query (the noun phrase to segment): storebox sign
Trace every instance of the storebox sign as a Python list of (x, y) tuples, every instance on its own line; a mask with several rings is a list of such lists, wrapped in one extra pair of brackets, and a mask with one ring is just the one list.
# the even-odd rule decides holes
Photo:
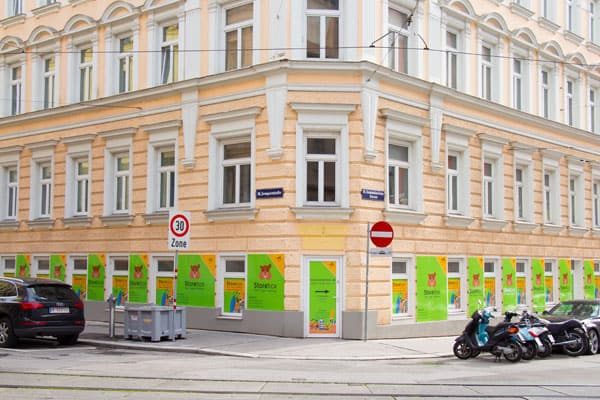
[(272, 188), (268, 189), (260, 189), (256, 190), (256, 198), (260, 199), (275, 198), (279, 198), (283, 197), (284, 192), (284, 188)]

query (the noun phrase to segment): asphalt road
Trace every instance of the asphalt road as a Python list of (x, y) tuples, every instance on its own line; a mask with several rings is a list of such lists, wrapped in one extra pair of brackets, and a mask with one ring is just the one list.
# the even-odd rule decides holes
[(513, 364), (506, 361), (496, 362), (490, 355), (464, 361), (453, 358), (417, 360), (342, 361), (321, 360), (255, 359), (221, 356), (101, 348), (85, 345), (62, 347), (53, 342), (37, 341), (25, 342), (18, 349), (0, 349), (0, 399), (87, 399), (238, 399), (390, 399), (410, 398), (495, 399), (581, 399), (600, 398), (600, 355), (572, 358), (559, 354), (543, 360), (535, 360)]

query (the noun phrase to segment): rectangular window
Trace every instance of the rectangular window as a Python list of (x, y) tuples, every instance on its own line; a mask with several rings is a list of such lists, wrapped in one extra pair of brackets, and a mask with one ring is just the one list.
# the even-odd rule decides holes
[(120, 307), (125, 305), (125, 303), (129, 301), (129, 259), (125, 257), (121, 258), (111, 258), (113, 274), (112, 272), (111, 292), (115, 300), (115, 304)]
[(227, 315), (241, 316), (245, 306), (246, 294), (246, 267), (245, 258), (241, 257), (227, 257), (222, 260), (221, 270), (222, 272), (222, 280), (221, 284), (222, 290), (220, 302), (222, 306), (222, 314)]
[(461, 298), (462, 300), (461, 291), (461, 274), (460, 261), (456, 260), (448, 260), (447, 264), (447, 268), (448, 276), (447, 274), (448, 283), (447, 281), (448, 305), (448, 312), (457, 312), (462, 310), (461, 305)]
[(565, 112), (566, 122), (570, 127), (574, 125), (574, 82), (570, 80), (567, 80), (566, 85), (566, 108)]
[(48, 257), (42, 257), (36, 258), (38, 257), (34, 258), (34, 259), (36, 274), (35, 276), (41, 278), (49, 278), (50, 268), (50, 262)]
[(44, 71), (43, 75), (44, 81), (44, 86), (43, 103), (44, 109), (53, 108), (55, 105), (55, 93), (56, 71), (55, 58), (51, 57), (43, 60), (44, 66)]
[(388, 174), (388, 196), (390, 205), (395, 206), (407, 207), (409, 204), (409, 192), (410, 162), (410, 149), (408, 145), (394, 144), (390, 144), (388, 148), (389, 149)]
[(566, 26), (567, 30), (572, 31), (573, 31), (574, 27), (574, 4), (573, 0), (566, 0), (566, 17), (565, 15), (566, 21)]
[(545, 270), (544, 279), (545, 277), (546, 299), (546, 304), (553, 304), (555, 299), (554, 280), (554, 262), (550, 261), (545, 261), (544, 266)]
[(446, 78), (447, 86), (454, 89), (458, 89), (458, 38), (456, 33), (446, 31), (446, 65), (447, 69)]
[(492, 51), (490, 47), (483, 45), (481, 49), (481, 97), (487, 100), (492, 100)]
[(593, 227), (596, 229), (600, 228), (600, 179), (594, 179), (592, 184), (593, 208)]
[(158, 151), (158, 158), (159, 162), (158, 169), (159, 195), (159, 209), (164, 210), (175, 206), (175, 189), (176, 185), (175, 170), (176, 172), (175, 163), (175, 151), (171, 149), (163, 149)]
[(577, 194), (575, 188), (575, 179), (571, 178), (570, 180), (569, 178), (569, 201), (570, 217), (570, 221), (571, 225), (575, 225), (576, 223), (576, 211), (577, 197), (576, 199)]
[(179, 27), (177, 23), (169, 26), (162, 27), (161, 36), (161, 83), (165, 84), (174, 82), (178, 80), (179, 58), (179, 48), (178, 44), (179, 32)]
[(527, 306), (527, 295), (526, 272), (526, 262), (522, 260), (517, 260), (516, 265), (516, 279), (517, 301), (517, 306)]
[(150, 293), (150, 299), (154, 299), (154, 304), (164, 306), (172, 305), (174, 274), (175, 269), (173, 257), (168, 257), (164, 258), (157, 258), (153, 259), (154, 269), (156, 273), (153, 286), (153, 293)]
[(4, 168), (6, 186), (6, 190), (5, 192), (7, 197), (6, 200), (6, 214), (4, 215), (6, 219), (17, 219), (18, 203), (18, 174), (16, 166), (11, 166)]
[(598, 107), (596, 107), (596, 94), (597, 90), (594, 88), (590, 88), (588, 96), (588, 107), (589, 121), (588, 123), (589, 131), (594, 133), (598, 133), (598, 123), (599, 115)]
[(523, 83), (522, 66), (523, 62), (519, 59), (514, 59), (513, 62), (513, 107), (519, 110), (523, 109)]
[(129, 196), (130, 174), (130, 162), (128, 152), (114, 155), (114, 213), (126, 213), (129, 209)]
[(89, 173), (89, 161), (86, 159), (80, 159), (74, 161), (75, 171), (75, 210), (74, 215), (87, 215), (89, 204), (89, 182), (90, 178)]
[(8, 16), (16, 16), (20, 14), (22, 14), (22, 10), (23, 0), (8, 0)]
[(339, 7), (339, 0), (307, 0), (306, 38), (307, 58), (334, 59), (339, 58), (339, 20), (340, 16)]
[(38, 165), (39, 173), (39, 186), (40, 190), (39, 217), (45, 218), (50, 217), (51, 211), (52, 189), (52, 174), (51, 167), (50, 163), (42, 163)]
[(16, 115), (22, 113), (22, 88), (23, 84), (22, 71), (22, 66), (17, 66), (11, 68), (11, 106), (11, 115)]
[(409, 311), (409, 285), (408, 264), (408, 260), (394, 259), (392, 263), (392, 314), (395, 316), (401, 316), (408, 315)]
[(248, 205), (251, 200), (251, 142), (245, 140), (240, 142), (234, 142), (224, 143), (222, 148), (223, 156), (222, 165), (223, 177), (222, 186), (223, 184), (222, 201), (224, 206), (237, 206)]
[(131, 91), (133, 87), (133, 40), (130, 36), (119, 39), (118, 69), (119, 73), (119, 93), (122, 93)]
[(495, 180), (494, 171), (494, 164), (491, 162), (484, 162), (483, 187), (483, 198), (484, 216), (490, 217), (494, 217), (494, 205), (495, 190), (494, 178)]
[(389, 56), (390, 68), (401, 73), (408, 73), (408, 33), (406, 26), (408, 16), (404, 13), (392, 8), (388, 8), (388, 22), (389, 26), (388, 30), (389, 43), (390, 51)]
[(93, 61), (93, 57), (92, 48), (88, 47), (80, 50), (79, 53), (80, 56), (79, 61), (79, 65), (80, 83), (79, 87), (80, 95), (80, 101), (90, 100), (92, 97)]
[(447, 158), (447, 205), (449, 213), (459, 213), (460, 209), (459, 204), (459, 195), (460, 191), (459, 184), (459, 155), (450, 153)]
[(595, 31), (595, 11), (596, 13), (595, 4), (595, 0), (591, 0), (589, 6), (589, 37), (590, 41), (595, 42), (596, 37), (595, 36), (596, 32)]
[(492, 307), (496, 306), (496, 270), (494, 261), (484, 261), (484, 299), (486, 307)]
[(515, 170), (515, 206), (516, 210), (517, 218), (521, 220), (525, 218), (525, 212), (524, 207), (525, 203), (524, 198), (523, 169), (518, 166)]
[(16, 271), (16, 262), (15, 257), (2, 257), (3, 276), (15, 277)]
[(583, 180), (583, 175), (577, 172), (575, 174), (571, 173), (569, 179), (569, 206), (570, 224), (573, 226), (583, 227), (585, 223), (583, 212), (584, 205), (583, 194), (583, 189), (584, 185)]
[(554, 169), (545, 168), (543, 177), (544, 181), (543, 184), (544, 200), (543, 198), (544, 206), (544, 223), (546, 224), (559, 225), (560, 212), (559, 205), (559, 200), (558, 171)]
[(226, 70), (230, 70), (245, 67), (252, 65), (253, 31), (253, 2), (247, 4), (225, 10), (225, 18), (226, 22), (225, 30), (226, 50), (225, 54), (226, 58)]
[(337, 202), (337, 178), (336, 173), (339, 161), (337, 142), (336, 138), (307, 137), (305, 142), (306, 150), (305, 156), (306, 168), (306, 202), (311, 203), (332, 205)]
[(541, 70), (541, 100), (542, 116), (547, 119), (550, 118), (550, 95), (549, 76), (549, 72), (545, 70)]

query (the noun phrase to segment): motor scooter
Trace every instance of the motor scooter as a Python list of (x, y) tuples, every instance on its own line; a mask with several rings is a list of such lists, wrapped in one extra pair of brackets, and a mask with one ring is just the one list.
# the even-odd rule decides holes
[(453, 347), (453, 351), (456, 357), (460, 359), (466, 359), (477, 356), (481, 352), (488, 352), (494, 355), (498, 361), (502, 355), (509, 361), (514, 362), (519, 362), (522, 358), (524, 341), (519, 335), (519, 327), (515, 324), (504, 322), (494, 326), (490, 326), (490, 319), (494, 317), (492, 311), (490, 307), (478, 310), (473, 313), (462, 334), (455, 339), (455, 343)]
[(551, 355), (554, 339), (548, 328), (544, 324), (537, 322), (538, 323), (533, 323), (527, 310), (523, 310), (521, 314), (510, 312), (505, 312), (505, 322), (511, 322), (513, 317), (520, 317), (518, 324), (521, 335), (526, 342), (526, 346), (524, 346), (523, 359), (528, 360), (533, 359), (536, 355), (540, 358), (545, 358)]

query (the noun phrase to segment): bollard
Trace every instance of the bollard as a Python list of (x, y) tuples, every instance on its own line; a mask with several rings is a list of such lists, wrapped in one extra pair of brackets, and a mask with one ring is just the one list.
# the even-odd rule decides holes
[(115, 334), (115, 316), (116, 300), (112, 293), (108, 298), (107, 300), (109, 309), (109, 338), (114, 338)]

